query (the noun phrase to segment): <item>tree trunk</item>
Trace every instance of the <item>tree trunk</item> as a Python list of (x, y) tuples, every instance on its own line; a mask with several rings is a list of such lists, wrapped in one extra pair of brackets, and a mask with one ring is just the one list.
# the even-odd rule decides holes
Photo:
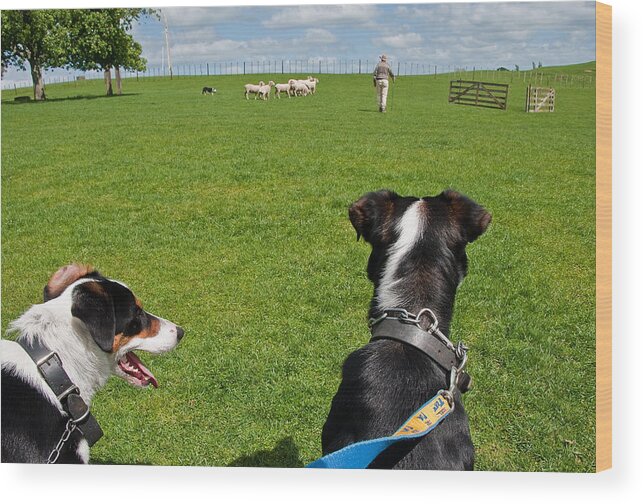
[(38, 101), (46, 99), (44, 85), (44, 79), (42, 73), (42, 69), (37, 65), (31, 64), (31, 72), (34, 89), (34, 100)]
[(104, 70), (104, 77), (106, 88), (106, 92), (107, 96), (113, 96), (113, 92), (111, 74), (111, 68), (109, 67)]
[(116, 94), (118, 95), (122, 95), (122, 83), (121, 78), (120, 67), (116, 66), (115, 68), (116, 88)]

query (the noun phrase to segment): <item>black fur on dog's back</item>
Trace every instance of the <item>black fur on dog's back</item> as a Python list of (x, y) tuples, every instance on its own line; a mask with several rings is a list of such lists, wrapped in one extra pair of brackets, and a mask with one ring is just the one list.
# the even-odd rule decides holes
[[(398, 429), (407, 418), (439, 390), (445, 387), (448, 377), (433, 361), (416, 349), (390, 340), (379, 340), (368, 344), (349, 355), (343, 366), (342, 373), (343, 379), (332, 403), (331, 412), (322, 432), (322, 443), (324, 455), (356, 442), (390, 435)], [(388, 449), (372, 462), (370, 468), (469, 470), (473, 468), (474, 454), (469, 432), (467, 417), (457, 393), (455, 410), (437, 429), (420, 440), (402, 441)], [(412, 450), (420, 442), (421, 447)]]
[[(53, 448), (58, 442), (66, 426), (66, 420), (55, 406), (43, 396), (41, 391), (35, 388), (13, 373), (7, 372), (3, 369), (1, 375), (1, 398), (2, 416), (1, 420), (2, 438), (1, 458), (3, 462), (20, 463), (42, 463), (47, 460)], [(65, 464), (83, 462), (77, 451), (81, 438), (79, 431), (74, 431), (69, 440), (62, 448), (58, 463)]]
[[(383, 308), (403, 308), (415, 314), (423, 308), (431, 308), (438, 318), (442, 332), (448, 336), (457, 287), (467, 273), (466, 246), (486, 230), (491, 218), (489, 213), (473, 201), (454, 191), (446, 191), (435, 197), (417, 198), (400, 196), (390, 191), (368, 193), (350, 207), (349, 217), (358, 234), (371, 244), (372, 249), (367, 268), (369, 278), (375, 286), (369, 313), (370, 318), (380, 316)], [(332, 403), (330, 412), (322, 433), (322, 450), (327, 454), (359, 441), (392, 435), (413, 412), (440, 390), (448, 387), (449, 374), (416, 348), (392, 340), (376, 340), (348, 355), (342, 370), (342, 381)], [(369, 468), (473, 470), (474, 450), (470, 436), (467, 416), (462, 405), (460, 393), (456, 390), (454, 411), (433, 431), (419, 440), (401, 441), (378, 456)], [(418, 228), (422, 230), (394, 269), (389, 272), (389, 285), (384, 285), (384, 272), (400, 237), (399, 225), (406, 212), (416, 203)], [(382, 289), (393, 289), (393, 298), (401, 301), (399, 306), (380, 306)]]

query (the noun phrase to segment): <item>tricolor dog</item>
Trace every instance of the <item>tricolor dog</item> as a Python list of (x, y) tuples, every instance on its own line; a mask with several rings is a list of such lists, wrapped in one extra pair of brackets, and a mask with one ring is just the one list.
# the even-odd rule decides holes
[[(350, 354), (343, 365), (342, 378), (322, 433), (322, 448), (325, 455), (357, 442), (391, 435), (422, 405), (440, 391), (448, 388), (452, 380), (450, 366), (443, 361), (451, 351), (428, 329), (434, 322), (447, 341), (457, 288), (467, 273), (466, 246), (486, 231), (492, 217), (484, 208), (465, 196), (449, 190), (433, 197), (403, 197), (391, 191), (383, 190), (365, 195), (349, 208), (349, 217), (358, 237), (362, 236), (372, 247), (366, 272), (374, 287), (369, 314), (372, 323), (386, 319), (390, 332), (376, 335), (373, 328), (373, 339), (366, 345)], [(463, 408), (460, 389), (467, 390), (459, 382), (452, 393), (453, 411), (432, 432), (422, 438), (401, 441), (380, 453), (370, 464), (370, 468), (473, 470), (474, 452), (467, 416)], [(433, 350), (425, 352), (403, 340), (410, 329), (421, 344), (429, 343)], [(434, 315), (417, 317), (418, 325), (407, 324), (402, 313)]]
[[(153, 353), (162, 353), (174, 349), (184, 334), (182, 327), (146, 312), (141, 303), (124, 283), (106, 278), (91, 267), (72, 264), (58, 270), (44, 287), (44, 303), (34, 305), (10, 325), (9, 331), (17, 334), (16, 341), (1, 340), (1, 402), (1, 450), (2, 462), (41, 463), (88, 463), (90, 446), (103, 434), (88, 409), (92, 398), (113, 374), (120, 377), (136, 387), (159, 386), (156, 379), (133, 351), (141, 350)], [(70, 432), (68, 440), (58, 445), (66, 432)]]
[(202, 90), (202, 94), (208, 94), (212, 95), (216, 93), (217, 92), (216, 88), (208, 87), (203, 87)]

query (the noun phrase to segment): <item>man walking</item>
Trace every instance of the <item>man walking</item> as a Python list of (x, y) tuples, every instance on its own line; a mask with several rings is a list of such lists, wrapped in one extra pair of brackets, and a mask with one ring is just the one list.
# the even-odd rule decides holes
[(390, 67), (387, 62), (387, 55), (380, 55), (380, 62), (377, 64), (373, 73), (373, 83), (377, 90), (379, 106), (379, 112), (386, 112), (386, 108), (389, 82), (388, 80), (389, 76), (395, 83), (395, 77)]

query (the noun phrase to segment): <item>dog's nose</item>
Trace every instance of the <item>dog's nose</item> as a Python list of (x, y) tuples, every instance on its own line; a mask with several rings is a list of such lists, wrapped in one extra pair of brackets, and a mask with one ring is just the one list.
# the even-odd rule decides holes
[(177, 340), (179, 340), (180, 341), (184, 335), (184, 329), (179, 326), (177, 326)]

